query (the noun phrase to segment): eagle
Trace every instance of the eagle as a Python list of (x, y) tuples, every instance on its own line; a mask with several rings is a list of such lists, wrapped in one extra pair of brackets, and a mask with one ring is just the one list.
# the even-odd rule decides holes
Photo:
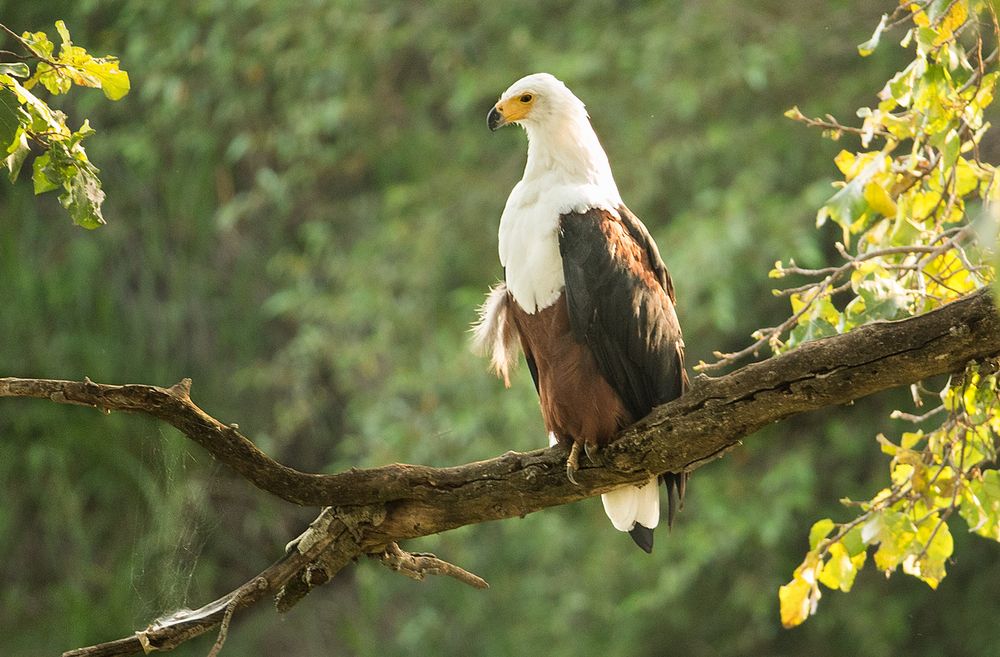
[[(499, 253), (505, 280), (490, 290), (473, 331), (473, 346), (490, 357), (494, 371), (509, 388), (511, 370), (522, 350), (535, 386), (550, 444), (568, 446), (567, 475), (574, 484), (581, 446), (592, 462), (619, 431), (645, 416), (656, 406), (681, 396), (688, 384), (683, 362), (684, 345), (676, 311), (673, 284), (656, 245), (645, 225), (623, 204), (606, 155), (591, 124), (585, 106), (562, 81), (545, 72), (526, 76), (509, 87), (487, 114), (490, 131), (515, 123), (527, 132), (528, 146), (524, 175), (509, 194), (499, 225)], [(615, 528), (626, 533), (647, 553), (653, 550), (653, 533), (660, 516), (657, 476), (642, 485), (628, 485), (602, 495), (603, 506)], [(687, 473), (662, 474), (668, 497), (668, 525), (683, 502)]]

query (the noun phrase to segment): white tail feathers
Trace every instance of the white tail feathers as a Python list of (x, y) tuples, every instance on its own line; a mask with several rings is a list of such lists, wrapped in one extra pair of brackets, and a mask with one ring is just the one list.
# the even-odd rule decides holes
[(625, 532), (631, 531), (637, 523), (652, 530), (658, 525), (659, 517), (659, 494), (657, 482), (657, 478), (653, 477), (646, 483), (640, 486), (625, 486), (602, 495), (602, 502), (606, 513), (617, 530)]
[(503, 380), (506, 387), (510, 387), (509, 375), (517, 361), (518, 351), (518, 340), (516, 328), (508, 315), (508, 294), (506, 284), (501, 282), (491, 289), (485, 301), (479, 308), (479, 320), (472, 328), (472, 347), (477, 354), (490, 356), (492, 370)]

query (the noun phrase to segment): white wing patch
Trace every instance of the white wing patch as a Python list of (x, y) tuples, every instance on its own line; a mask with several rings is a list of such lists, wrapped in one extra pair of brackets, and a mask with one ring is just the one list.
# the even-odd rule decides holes
[(513, 189), (502, 214), (499, 231), (499, 254), (508, 287), (515, 301), (527, 312), (532, 314), (557, 302), (565, 283), (562, 260), (559, 249), (559, 225), (561, 216), (568, 213), (584, 213), (593, 208), (602, 208), (618, 217), (617, 207), (621, 204), (620, 197), (599, 185), (567, 183), (555, 172), (528, 181), (523, 180)]
[(640, 486), (625, 486), (602, 495), (602, 502), (606, 513), (616, 529), (625, 532), (631, 531), (637, 523), (650, 529), (654, 529), (658, 525), (659, 517), (659, 494), (657, 482), (657, 478), (653, 477), (646, 483)]

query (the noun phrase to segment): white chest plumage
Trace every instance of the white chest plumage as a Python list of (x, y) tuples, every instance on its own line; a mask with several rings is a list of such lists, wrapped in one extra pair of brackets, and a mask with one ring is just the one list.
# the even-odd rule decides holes
[(503, 266), (508, 289), (516, 301), (526, 312), (533, 313), (547, 307), (556, 301), (564, 286), (564, 278), (558, 240), (560, 214), (544, 195), (540, 195), (522, 181), (512, 191), (502, 216), (499, 231), (499, 256)]
[(565, 285), (562, 260), (559, 249), (559, 222), (562, 215), (573, 212), (582, 213), (593, 208), (603, 208), (617, 214), (616, 207), (622, 203), (616, 189), (594, 184), (566, 183), (557, 172), (520, 181), (512, 191), (501, 218), (499, 233), (499, 253), (501, 262), (505, 269), (507, 287), (517, 303), (528, 313), (534, 313), (551, 305), (558, 299)]

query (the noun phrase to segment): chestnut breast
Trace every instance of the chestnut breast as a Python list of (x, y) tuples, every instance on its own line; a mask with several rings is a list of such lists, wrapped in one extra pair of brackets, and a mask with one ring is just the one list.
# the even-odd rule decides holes
[(618, 395), (599, 371), (595, 358), (588, 347), (575, 339), (570, 324), (565, 295), (563, 291), (554, 303), (534, 313), (528, 313), (509, 295), (508, 304), (526, 356), (535, 366), (542, 415), (547, 430), (553, 432), (561, 442), (574, 441), (602, 446), (610, 442), (620, 430), (633, 421)]

